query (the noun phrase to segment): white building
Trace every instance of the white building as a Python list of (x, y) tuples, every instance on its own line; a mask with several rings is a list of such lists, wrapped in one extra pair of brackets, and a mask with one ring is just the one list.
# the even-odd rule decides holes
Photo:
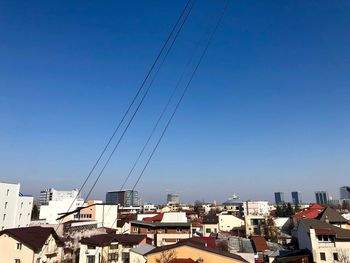
[(243, 203), (244, 215), (247, 216), (268, 216), (270, 213), (270, 207), (267, 201), (246, 201)]
[(6, 183), (0, 182), (0, 230), (12, 228), (27, 227), (30, 223), (33, 204), (33, 197), (29, 196), (25, 196), (20, 193), (20, 184)]
[(222, 212), (222, 213), (218, 215), (219, 230), (228, 232), (233, 229), (235, 228), (239, 228), (243, 226), (244, 226), (245, 223), (244, 220), (233, 215), (228, 213)]
[(42, 205), (48, 205), (50, 201), (60, 201), (68, 199), (73, 199), (78, 197), (79, 191), (80, 190), (76, 189), (68, 191), (60, 191), (53, 189), (55, 188), (50, 188), (40, 192), (39, 200), (39, 204)]
[(40, 209), (39, 218), (40, 220), (44, 220), (48, 224), (56, 224), (60, 222), (57, 219), (60, 215), (61, 214), (73, 211), (77, 209), (79, 207), (83, 206), (84, 200), (82, 199), (68, 198), (70, 199), (66, 199), (58, 201), (49, 201), (48, 205), (41, 205)]
[(301, 249), (307, 249), (312, 252), (313, 256), (314, 262), (340, 262), (341, 258), (350, 258), (350, 231), (340, 228), (319, 220), (313, 219), (301, 219), (297, 228), (297, 235), (299, 247)]

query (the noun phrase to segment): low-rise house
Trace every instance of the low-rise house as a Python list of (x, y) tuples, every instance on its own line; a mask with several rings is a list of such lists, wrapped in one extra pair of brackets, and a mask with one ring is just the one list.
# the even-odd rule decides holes
[(248, 216), (245, 216), (245, 222), (246, 234), (247, 236), (258, 235), (263, 236), (265, 235), (266, 225), (267, 218), (265, 216), (257, 215), (252, 215)]
[(191, 223), (187, 219), (185, 213), (181, 212), (175, 213), (167, 213), (156, 215), (152, 217), (146, 217), (142, 220), (138, 220), (130, 221), (130, 234), (144, 234), (153, 241), (151, 243), (157, 246), (173, 244), (182, 239), (186, 239), (192, 237), (191, 227)]
[(207, 215), (205, 216), (204, 216), (202, 221), (203, 229), (203, 235), (204, 237), (208, 237), (212, 235), (216, 235), (218, 233), (219, 227), (219, 217), (216, 215)]
[(130, 251), (130, 257), (129, 262), (132, 263), (146, 263), (146, 258), (145, 254), (149, 252), (155, 248), (154, 246), (147, 244), (143, 245), (135, 248), (132, 248)]
[(245, 223), (243, 219), (226, 212), (222, 212), (222, 213), (218, 215), (219, 230), (222, 231), (226, 231), (226, 232), (230, 231), (234, 229), (241, 228)]
[(123, 235), (111, 233), (109, 234), (105, 234), (93, 236), (89, 238), (85, 238), (80, 241), (80, 250), (79, 263), (92, 263), (107, 262), (116, 263), (129, 262), (130, 254), (130, 250), (133, 248), (147, 244), (146, 243), (146, 235), (131, 235), (125, 234)]
[(340, 214), (330, 207), (326, 207), (316, 218), (317, 219), (324, 222), (343, 228), (345, 228), (347, 224), (348, 221), (342, 216)]
[[(213, 248), (207, 247), (201, 243), (193, 240), (184, 240), (175, 244), (166, 246), (158, 247), (145, 254), (147, 257), (147, 263), (168, 262), (217, 262), (224, 263), (243, 262), (247, 262), (241, 257), (235, 254), (230, 253), (226, 252)], [(158, 261), (166, 259), (166, 261)]]
[(53, 228), (35, 227), (25, 227), (23, 228), (8, 229), (0, 232), (0, 262), (28, 263), (40, 263), (44, 262), (51, 263), (60, 262), (63, 256), (62, 249), (62, 243), (60, 239)]
[(342, 256), (343, 258), (345, 253), (350, 259), (350, 231), (340, 228), (319, 220), (313, 219), (301, 219), (298, 225), (297, 230), (297, 236), (300, 249), (307, 249), (312, 252), (314, 262), (335, 262), (339, 261)]
[(116, 233), (119, 234), (130, 234), (130, 225), (129, 221), (121, 219), (118, 219), (117, 222), (117, 226)]

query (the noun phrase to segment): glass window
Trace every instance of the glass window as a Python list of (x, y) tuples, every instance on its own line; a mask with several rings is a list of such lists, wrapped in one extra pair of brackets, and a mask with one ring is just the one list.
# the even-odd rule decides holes
[(22, 243), (18, 243), (16, 244), (17, 250), (21, 250), (22, 248)]
[(337, 261), (339, 260), (338, 253), (333, 253), (333, 258), (336, 262)]
[(87, 263), (95, 263), (95, 256), (89, 255), (87, 257)]
[(108, 262), (116, 262), (118, 260), (117, 253), (109, 253), (108, 256)]
[(320, 254), (320, 258), (322, 261), (326, 261), (326, 257), (325, 253), (321, 252)]

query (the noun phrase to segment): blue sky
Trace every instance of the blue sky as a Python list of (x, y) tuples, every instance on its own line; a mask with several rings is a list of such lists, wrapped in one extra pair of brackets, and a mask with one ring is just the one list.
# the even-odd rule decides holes
[[(285, 191), (288, 199), (292, 190), (301, 190), (306, 201), (314, 201), (313, 192), (317, 190), (328, 190), (337, 199), (339, 186), (349, 185), (350, 163), (350, 106), (350, 3), (345, 1), (231, 1), (229, 9), (210, 49), (165, 137), (137, 189), (144, 201), (163, 202), (167, 191), (179, 193), (185, 202), (197, 199), (223, 201), (234, 192), (243, 198), (273, 200), (273, 191)], [(186, 1), (129, 1), (125, 2), (47, 1), (26, 2), (12, 1), (0, 1), (0, 163), (0, 179), (4, 181), (21, 182), (23, 192), (35, 195), (43, 188), (69, 189), (80, 186), (128, 104), (184, 5)], [(219, 12), (223, 1), (198, 1), (190, 18), (143, 107), (91, 197), (102, 198), (107, 190), (118, 189), (142, 146), (198, 38), (212, 23), (210, 18)], [(129, 185), (135, 181), (136, 172)]]

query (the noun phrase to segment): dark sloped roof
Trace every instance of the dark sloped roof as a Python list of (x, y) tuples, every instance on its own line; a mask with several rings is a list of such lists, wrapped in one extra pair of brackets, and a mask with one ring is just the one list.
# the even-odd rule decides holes
[(348, 221), (333, 209), (330, 207), (328, 207), (322, 211), (317, 217), (317, 219), (325, 222), (329, 221), (329, 223), (340, 223), (344, 224)]
[(186, 246), (212, 253), (226, 257), (232, 258), (238, 260), (242, 262), (248, 262), (241, 257), (241, 256), (227, 252), (226, 252), (213, 248), (206, 247), (201, 244), (197, 242), (178, 242), (178, 243), (170, 245), (160, 246), (162, 247), (157, 247), (144, 255), (148, 255), (161, 252), (183, 246)]
[(319, 220), (313, 219), (301, 219), (300, 224), (302, 224), (306, 227), (308, 234), (310, 231), (310, 229), (321, 230), (327, 230), (334, 231), (335, 235), (337, 239), (350, 239), (350, 230), (343, 229), (324, 222)]
[(251, 238), (251, 242), (252, 241), (255, 248), (256, 252), (262, 252), (269, 249), (267, 245), (267, 243), (264, 237), (260, 236), (252, 236)]
[(216, 215), (207, 215), (203, 217), (203, 224), (218, 224), (219, 220), (218, 221), (218, 216)]
[(96, 246), (100, 246), (98, 247), (110, 245), (112, 242), (116, 242), (120, 243), (124, 245), (136, 245), (138, 244), (146, 238), (146, 235), (137, 235), (121, 234), (109, 233), (111, 234), (106, 234), (96, 235), (89, 238), (84, 238), (79, 242), (82, 244)]
[(4, 230), (0, 232), (0, 236), (4, 234), (6, 234), (17, 240), (21, 242), (32, 249), (36, 252), (40, 251), (47, 240), (51, 234), (52, 234), (56, 241), (59, 246), (61, 242), (53, 227), (45, 227), (35, 226), (33, 227), (29, 227), (9, 229)]

